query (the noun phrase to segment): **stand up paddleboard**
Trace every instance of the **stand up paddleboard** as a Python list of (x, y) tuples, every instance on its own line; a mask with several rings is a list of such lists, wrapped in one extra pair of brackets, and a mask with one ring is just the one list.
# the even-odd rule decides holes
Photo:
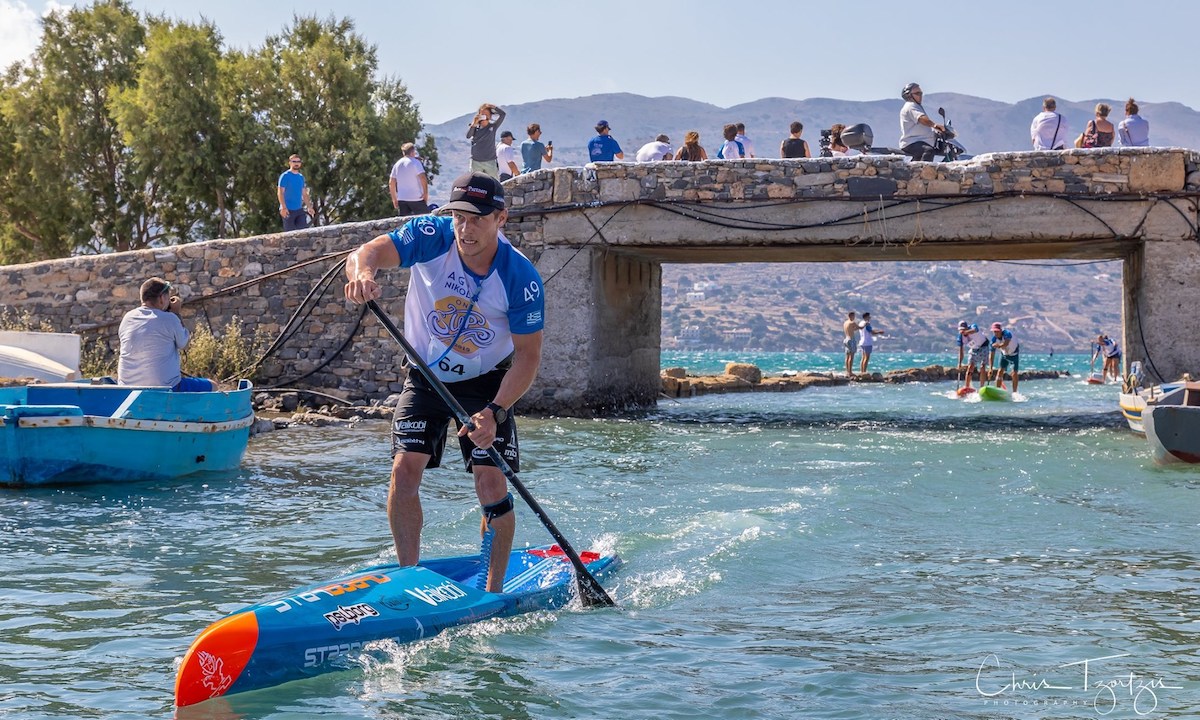
[(977, 391), (977, 389), (973, 387), (961, 387), (956, 390), (957, 397), (964, 397), (968, 395)]
[(1089, 384), (1105, 384), (1105, 380), (1102, 374), (1094, 372), (1092, 372), (1088, 377), (1086, 381)]
[(1012, 392), (1006, 389), (988, 385), (986, 385), (978, 389), (979, 396), (981, 400), (990, 401), (1012, 401)]
[[(388, 639), (402, 644), (428, 637), (450, 627), (537, 610), (558, 608), (569, 602), (575, 585), (571, 563), (558, 544), (512, 551), (502, 594), (480, 590), (486, 583), (486, 569), (479, 555), (429, 560), (414, 566), (380, 565), (248, 606), (210, 625), (195, 640), (183, 659), (176, 681), (175, 702), (179, 708), (221, 696), (269, 687), (293, 680), (350, 667), (344, 656), (359, 651), (369, 642)], [(579, 557), (591, 574), (599, 578), (614, 571), (622, 564), (618, 555), (583, 552)]]

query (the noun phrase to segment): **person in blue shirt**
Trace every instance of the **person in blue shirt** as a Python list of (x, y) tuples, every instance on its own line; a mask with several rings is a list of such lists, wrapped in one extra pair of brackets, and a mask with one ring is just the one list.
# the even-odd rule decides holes
[(553, 153), (552, 140), (544, 145), (540, 140), (542, 132), (539, 123), (530, 123), (527, 128), (528, 139), (523, 142), (520, 148), (523, 162), (522, 173), (529, 173), (541, 169), (543, 160), (550, 163), (553, 159)]
[(623, 159), (623, 152), (617, 141), (610, 136), (610, 126), (606, 120), (600, 120), (595, 127), (597, 135), (589, 141), (588, 146), (590, 162), (610, 162), (617, 159)]
[(300, 171), (303, 162), (298, 154), (292, 154), (289, 159), (289, 168), (279, 176), (277, 192), (279, 203), (279, 213), (283, 221), (283, 231), (289, 231), (307, 228), (312, 210), (312, 206), (308, 188)]

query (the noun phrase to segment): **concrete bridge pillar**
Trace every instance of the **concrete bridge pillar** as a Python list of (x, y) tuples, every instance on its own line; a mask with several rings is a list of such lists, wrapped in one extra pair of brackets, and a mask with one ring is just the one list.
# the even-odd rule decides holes
[(1146, 240), (1125, 259), (1124, 269), (1125, 288), (1123, 310), (1124, 340), (1123, 345), (1123, 363), (1127, 372), (1130, 361), (1142, 361), (1144, 374), (1150, 382), (1178, 380), (1184, 372), (1197, 372), (1197, 340), (1194, 336), (1194, 322), (1200, 306), (1200, 242), (1194, 239)]
[(520, 404), (528, 410), (586, 417), (616, 408), (653, 406), (662, 388), (659, 373), (662, 274), (660, 263), (603, 248), (549, 248), (542, 252), (536, 263), (546, 285), (546, 336), (554, 340), (544, 344), (542, 367), (535, 385)]

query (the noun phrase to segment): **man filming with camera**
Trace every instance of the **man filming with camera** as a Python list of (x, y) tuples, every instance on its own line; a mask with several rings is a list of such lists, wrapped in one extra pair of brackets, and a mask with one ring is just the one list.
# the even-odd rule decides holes
[(158, 277), (152, 277), (141, 284), (140, 291), (141, 305), (125, 314), (119, 326), (120, 351), (118, 365), (118, 382), (123, 385), (169, 387), (178, 392), (208, 392), (217, 390), (216, 384), (209, 379), (182, 376), (180, 352), (188, 345), (190, 337), (178, 314), (182, 304), (182, 298), (172, 291), (172, 283)]

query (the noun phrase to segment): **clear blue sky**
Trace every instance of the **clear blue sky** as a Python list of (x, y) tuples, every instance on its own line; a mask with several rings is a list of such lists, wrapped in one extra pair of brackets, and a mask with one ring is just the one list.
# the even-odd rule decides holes
[[(1074, 101), (1134, 96), (1141, 102), (1175, 101), (1200, 109), (1200, 84), (1192, 79), (1200, 3), (1193, 0), (1019, 0), (910, 3), (875, 0), (816, 2), (764, 0), (736, 3), (701, 0), (650, 0), (483, 2), (436, 0), (377, 2), (346, 0), (339, 2), (229, 0), (131, 0), (137, 10), (191, 20), (205, 16), (217, 25), (229, 46), (248, 48), (289, 25), (294, 14), (353, 18), (360, 33), (378, 48), (381, 72), (402, 78), (420, 106), (425, 123), (439, 123), (474, 110), (483, 101), (508, 104), (610, 92), (682, 96), (726, 107), (770, 96), (798, 99), (826, 97), (854, 100), (894, 99), (905, 82), (916, 80), (929, 92), (958, 92), (1009, 102), (1049, 94)], [(38, 16), (60, 3), (41, 0), (0, 0), (0, 65), (28, 55), (39, 37)]]

